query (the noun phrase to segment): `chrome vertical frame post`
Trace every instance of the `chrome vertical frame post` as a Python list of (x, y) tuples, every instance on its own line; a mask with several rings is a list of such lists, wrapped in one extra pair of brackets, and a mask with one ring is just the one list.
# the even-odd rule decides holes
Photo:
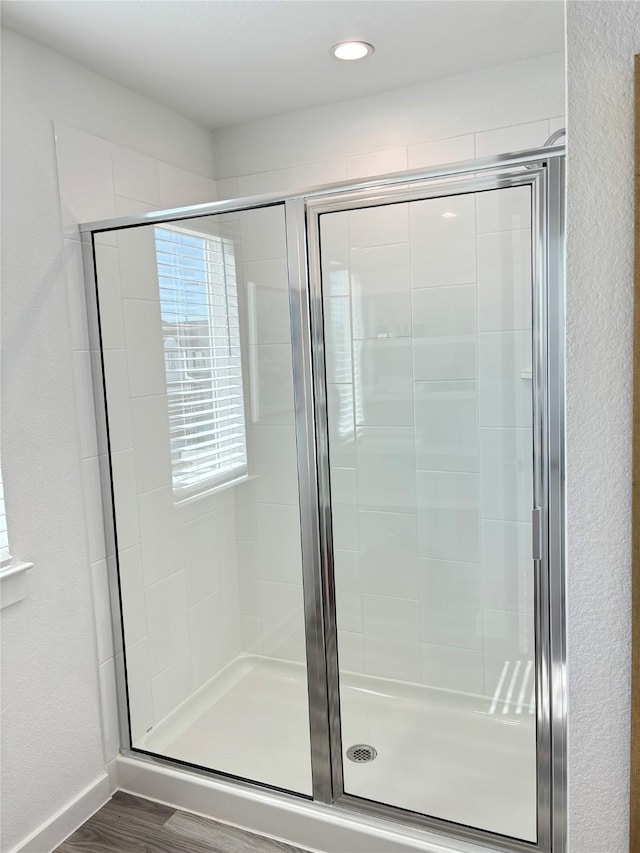
[(320, 535), (318, 526), (319, 508), (316, 425), (323, 407), (322, 401), (316, 401), (314, 391), (307, 255), (304, 202), (301, 198), (286, 201), (285, 207), (293, 366), (294, 397), (300, 504), (304, 602), (313, 798), (327, 804), (333, 801), (329, 737), (329, 706), (325, 649), (323, 597), (323, 568), (321, 562)]
[(550, 702), (551, 775), (551, 848), (554, 853), (565, 851), (567, 842), (566, 821), (566, 639), (565, 532), (565, 421), (564, 415), (565, 387), (565, 215), (565, 163), (564, 158), (551, 158), (548, 163), (547, 221), (548, 365), (548, 470), (549, 518), (548, 525), (550, 681), (548, 686)]

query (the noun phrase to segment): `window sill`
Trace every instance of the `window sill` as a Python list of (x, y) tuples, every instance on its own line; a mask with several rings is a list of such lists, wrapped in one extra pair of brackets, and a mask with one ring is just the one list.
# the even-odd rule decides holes
[(28, 562), (15, 561), (0, 569), (0, 609), (3, 609), (25, 598), (28, 590), (27, 579), (26, 572), (32, 568), (33, 564)]
[(232, 480), (222, 484), (208, 488), (190, 495), (186, 495), (180, 498), (174, 498), (174, 505), (179, 507), (185, 505), (190, 504), (199, 500), (225, 491), (233, 488), (239, 485), (256, 479), (256, 475), (245, 474)]

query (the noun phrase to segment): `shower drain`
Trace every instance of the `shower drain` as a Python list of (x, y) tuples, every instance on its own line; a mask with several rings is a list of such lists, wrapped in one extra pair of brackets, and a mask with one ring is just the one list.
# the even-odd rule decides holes
[(347, 758), (356, 763), (362, 763), (371, 761), (375, 759), (377, 755), (377, 752), (375, 748), (369, 745), (363, 744), (357, 744), (350, 747), (346, 752)]

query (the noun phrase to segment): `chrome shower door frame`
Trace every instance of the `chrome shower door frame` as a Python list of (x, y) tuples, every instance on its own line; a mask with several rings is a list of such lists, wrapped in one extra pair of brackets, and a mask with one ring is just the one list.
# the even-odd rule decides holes
[[(95, 402), (98, 431), (103, 507), (113, 626), (117, 653), (115, 658), (121, 754), (160, 768), (184, 767), (192, 774), (254, 791), (267, 791), (276, 801), (307, 799), (302, 795), (280, 792), (260, 783), (132, 749), (122, 637), (121, 599), (118, 578), (114, 496), (111, 483), (110, 455), (97, 290), (95, 247), (106, 231), (285, 204), (301, 524), (307, 665), (310, 712), (313, 799), (348, 815), (369, 815), (373, 824), (428, 830), (495, 849), (565, 853), (565, 739), (564, 514), (564, 353), (563, 206), (564, 148), (538, 149), (355, 182), (342, 182), (288, 195), (276, 194), (237, 199), (84, 224), (80, 226), (84, 255), (90, 343), (96, 362)], [(319, 268), (318, 217), (321, 212), (439, 196), (529, 183), (536, 188), (537, 203), (533, 221), (535, 280), (534, 338), (538, 355), (533, 370), (537, 444), (536, 493), (543, 511), (542, 558), (537, 565), (536, 582), (538, 600), (536, 633), (542, 642), (538, 660), (539, 758), (538, 783), (539, 841), (530, 844), (346, 795), (342, 786), (334, 583), (333, 578), (323, 326)]]
[[(540, 150), (514, 165), (507, 157), (467, 164), (457, 174), (450, 170), (410, 184), (398, 176), (385, 184), (305, 198), (305, 228), (290, 229), (290, 250), (295, 244), (299, 256), (305, 246), (309, 262), (307, 283), (299, 266), (297, 292), (308, 295), (310, 330), (299, 327), (293, 341), (299, 344), (295, 359), (302, 365), (302, 353), (306, 351), (309, 370), (297, 388), (304, 386), (308, 409), (314, 413), (313, 424), (308, 421), (303, 453), (315, 445), (316, 463), (306, 521), (311, 526), (317, 513), (317, 538), (305, 561), (305, 586), (314, 588), (314, 596), (306, 596), (307, 654), (309, 669), (317, 678), (310, 690), (316, 711), (312, 718), (312, 754), (314, 758), (314, 797), (344, 809), (441, 832), (468, 842), (489, 844), (495, 849), (563, 853), (565, 846), (565, 697), (563, 480), (564, 432), (563, 408), (564, 388), (563, 359), (564, 314), (563, 257), (563, 153)], [(539, 512), (539, 549), (534, 560), (535, 583), (537, 784), (537, 842), (526, 842), (346, 794), (343, 781), (335, 591), (332, 532), (322, 290), (320, 262), (320, 215), (326, 213), (520, 186), (530, 186), (532, 193), (533, 404), (534, 506)], [(314, 404), (308, 402), (309, 388), (313, 388)], [(323, 652), (317, 641), (324, 636)]]

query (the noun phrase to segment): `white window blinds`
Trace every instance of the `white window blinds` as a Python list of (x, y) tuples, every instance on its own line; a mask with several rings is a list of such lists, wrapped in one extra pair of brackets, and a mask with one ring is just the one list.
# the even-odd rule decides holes
[(247, 453), (238, 302), (233, 241), (215, 236), (204, 236), (174, 227), (155, 227), (155, 236), (168, 399), (171, 457), (174, 492), (187, 496), (239, 477), (247, 471)]
[(1, 567), (11, 562), (11, 557), (9, 551), (8, 533), (7, 528), (4, 494), (1, 469), (0, 471), (0, 567)]

